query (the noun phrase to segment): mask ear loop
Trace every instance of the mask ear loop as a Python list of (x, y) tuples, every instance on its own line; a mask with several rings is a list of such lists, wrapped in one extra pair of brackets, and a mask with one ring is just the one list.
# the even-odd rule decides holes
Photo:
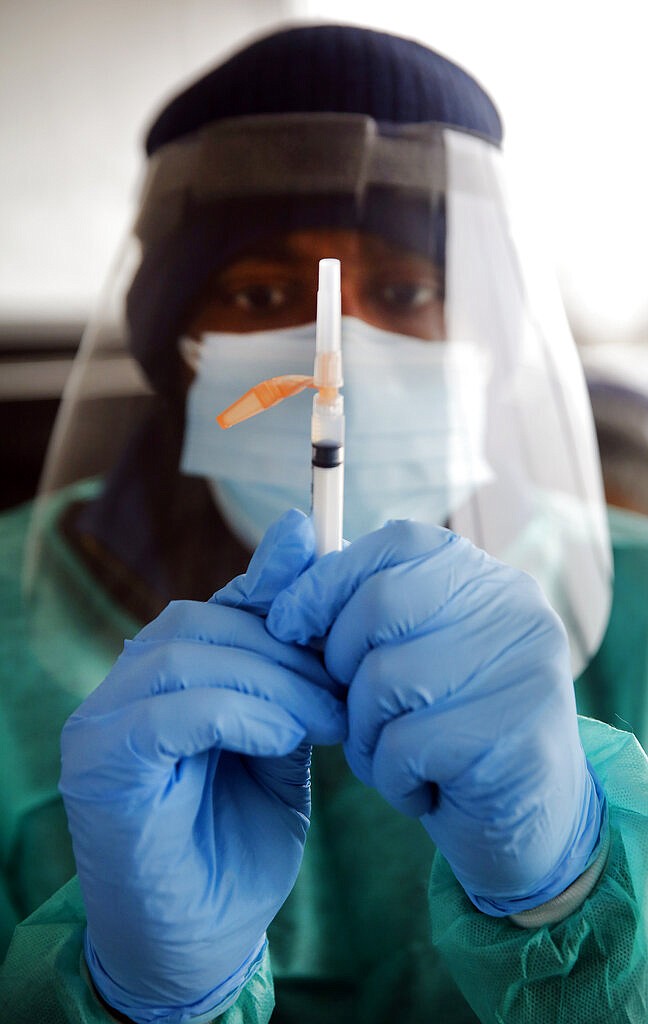
[(178, 343), (178, 347), (182, 358), (188, 367), (192, 370), (194, 374), (198, 374), (200, 363), (201, 343), (190, 337), (181, 337)]

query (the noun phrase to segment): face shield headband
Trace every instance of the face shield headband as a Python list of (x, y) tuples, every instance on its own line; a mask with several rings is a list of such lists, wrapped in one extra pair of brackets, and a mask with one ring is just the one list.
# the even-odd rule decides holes
[(192, 208), (204, 208), (218, 201), (265, 196), (354, 196), (361, 205), (362, 196), (374, 186), (395, 188), (404, 194), (427, 195), (445, 190), (445, 162), (442, 126), (431, 124), (382, 126), (368, 116), (351, 114), (291, 115), (252, 116), (225, 120), (207, 126), (188, 137), (166, 145), (151, 158), (134, 231), (145, 246), (176, 230), (188, 217)]

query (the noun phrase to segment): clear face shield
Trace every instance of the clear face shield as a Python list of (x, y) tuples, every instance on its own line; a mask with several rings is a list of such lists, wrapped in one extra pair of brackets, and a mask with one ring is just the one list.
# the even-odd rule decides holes
[[(362, 115), (311, 114), (238, 118), (210, 125), (157, 151), (145, 181), (139, 215), (96, 318), (86, 331), (52, 439), (29, 547), (27, 581), (37, 637), (60, 632), (65, 587), (76, 594), (108, 650), (119, 630), (150, 617), (172, 597), (205, 598), (245, 565), (251, 548), (270, 521), (291, 505), (310, 509), (310, 399), (305, 393), (226, 433), (215, 424), (217, 413), (257, 381), (275, 375), (312, 372), (318, 260), (329, 256), (341, 259), (346, 414), (345, 536), (351, 539), (394, 516), (446, 524), (495, 556), (534, 574), (562, 618), (570, 637), (574, 674), (584, 667), (602, 640), (611, 601), (611, 560), (595, 435), (582, 372), (553, 280), (521, 244), (507, 209), (498, 149), (474, 135), (437, 125), (384, 126)], [(49, 662), (69, 680), (75, 675), (49, 643)]]

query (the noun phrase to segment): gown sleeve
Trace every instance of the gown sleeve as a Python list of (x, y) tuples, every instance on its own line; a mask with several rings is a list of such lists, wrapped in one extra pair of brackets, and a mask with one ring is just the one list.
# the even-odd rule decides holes
[[(0, 1019), (19, 1024), (111, 1024), (126, 1018), (112, 1015), (96, 994), (84, 962), (82, 941), (85, 925), (85, 912), (76, 876), (16, 928), (0, 977)], [(222, 1015), (211, 1018), (219, 1024), (267, 1024), (275, 1004), (269, 955), (267, 950), (259, 968), (241, 991), (236, 1001)], [(207, 1017), (194, 1018), (195, 1024), (206, 1024)], [(186, 1024), (191, 1024), (191, 1018), (186, 1018)]]
[(628, 1024), (648, 1020), (648, 758), (633, 735), (589, 719), (579, 719), (582, 746), (606, 789), (609, 811), (609, 844), (607, 861), (596, 885), (578, 909), (556, 924), (524, 929), (509, 920), (491, 918), (476, 910), (465, 895), (438, 851), (432, 869), (429, 891), (433, 941), (468, 1003), (484, 1024), (525, 1024), (529, 1021), (551, 1021), (555, 1024), (610, 1024)]

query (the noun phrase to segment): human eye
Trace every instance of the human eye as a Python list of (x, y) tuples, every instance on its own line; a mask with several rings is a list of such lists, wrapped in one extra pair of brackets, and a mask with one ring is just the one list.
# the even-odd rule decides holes
[(222, 269), (212, 277), (193, 309), (188, 324), (195, 335), (211, 331), (226, 331), (238, 333), (278, 329), (311, 322), (315, 317), (315, 291), (300, 267), (294, 265), (294, 261), (270, 259), (255, 256), (242, 259)]
[(418, 311), (431, 304), (441, 301), (440, 289), (437, 283), (413, 280), (384, 283), (374, 290), (374, 299), (387, 309), (392, 311), (405, 313)]
[(256, 313), (263, 314), (276, 311), (287, 304), (289, 300), (289, 288), (283, 284), (276, 284), (263, 283), (253, 283), (239, 287), (231, 287), (225, 296), (232, 306), (247, 313)]
[(220, 323), (223, 328), (238, 331), (269, 329), (309, 322), (314, 316), (315, 290), (305, 279), (300, 268), (288, 263), (274, 263), (250, 260), (228, 269), (218, 279), (210, 311), (212, 320)]
[(372, 323), (387, 330), (425, 340), (441, 339), (444, 335), (444, 300), (442, 271), (428, 261), (410, 260), (400, 260), (393, 265), (386, 261), (365, 279), (364, 297), (366, 310)]

